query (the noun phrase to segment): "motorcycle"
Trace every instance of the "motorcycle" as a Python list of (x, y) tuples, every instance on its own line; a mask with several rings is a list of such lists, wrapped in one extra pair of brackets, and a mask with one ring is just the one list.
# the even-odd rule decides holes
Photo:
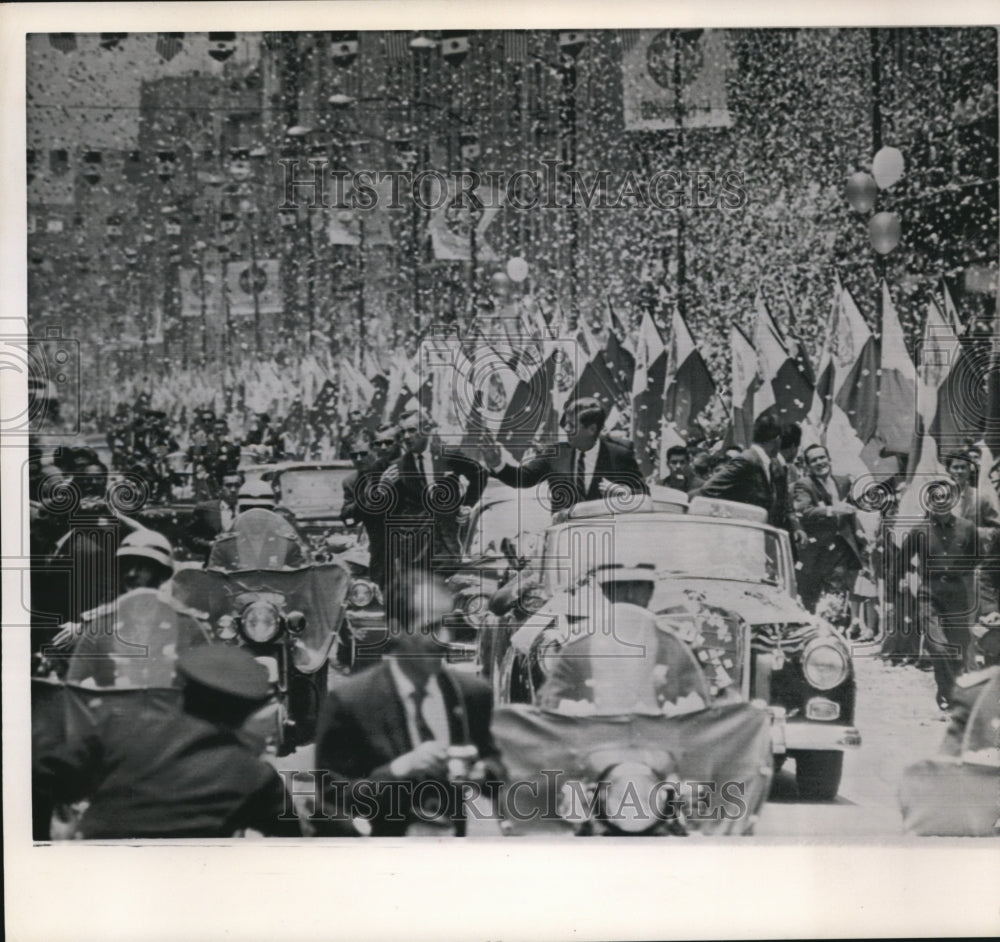
[[(186, 610), (161, 590), (143, 588), (134, 590), (90, 612), (82, 622), (79, 638), (68, 656), (64, 679), (59, 679), (55, 672), (31, 678), (32, 746), (36, 755), (76, 740), (99, 727), (108, 715), (128, 715), (128, 728), (140, 731), (149, 719), (177, 710), (181, 691), (176, 683), (175, 664), (179, 655), (192, 646), (212, 643), (209, 626), (193, 612)], [(82, 805), (65, 808), (33, 808), (35, 840), (74, 839)]]
[(173, 596), (184, 605), (205, 613), (216, 641), (243, 646), (266, 667), (278, 693), (272, 738), (277, 755), (286, 755), (313, 740), (319, 711), (327, 691), (330, 652), (343, 620), (351, 575), (347, 567), (339, 562), (315, 563), (287, 521), (278, 513), (258, 508), (244, 512), (234, 522), (232, 530), (215, 541), (206, 570), (185, 569), (175, 574), (172, 584)]
[(766, 710), (737, 696), (718, 698), (692, 649), (671, 628), (645, 626), (643, 638), (611, 638), (615, 645), (625, 640), (627, 646), (609, 654), (608, 638), (596, 635), (574, 639), (540, 655), (551, 661), (547, 681), (533, 704), (512, 704), (494, 709), (492, 730), (514, 786), (505, 789), (504, 832), (514, 834), (540, 831), (575, 835), (640, 836), (751, 833), (773, 778), (770, 718)]

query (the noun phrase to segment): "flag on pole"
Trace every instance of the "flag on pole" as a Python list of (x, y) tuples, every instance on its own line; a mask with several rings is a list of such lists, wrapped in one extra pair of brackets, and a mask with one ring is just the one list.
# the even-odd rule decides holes
[(751, 444), (755, 414), (754, 399), (755, 391), (760, 388), (761, 383), (758, 371), (758, 358), (753, 346), (738, 326), (732, 325), (730, 331), (731, 356), (732, 426), (732, 437), (734, 444), (746, 448)]
[(472, 228), (475, 227), (476, 256), (479, 262), (497, 260), (498, 255), (487, 239), (487, 231), (500, 211), (487, 187), (479, 186), (474, 193), (482, 207), (475, 207), (468, 199), (458, 202), (454, 182), (449, 177), (447, 197), (440, 206), (432, 211), (427, 226), (431, 239), (434, 257), (440, 260), (472, 261)]
[(809, 414), (814, 392), (795, 360), (786, 347), (781, 332), (767, 307), (759, 288), (755, 304), (755, 317), (753, 344), (758, 356), (761, 376), (771, 387), (774, 399), (773, 407), (762, 402), (754, 403), (758, 416), (771, 407), (775, 418), (782, 423), (799, 423)]
[(884, 452), (899, 455), (907, 455), (912, 442), (917, 398), (917, 379), (914, 365), (906, 346), (904, 336), (888, 285), (882, 281), (882, 330), (880, 344), (880, 368), (878, 400), (877, 434)]
[(693, 427), (699, 416), (715, 395), (716, 388), (706, 363), (699, 352), (688, 327), (680, 313), (675, 310), (673, 317), (668, 368), (669, 377), (665, 393), (663, 417), (674, 426), (680, 436), (686, 439), (695, 431)]
[(624, 403), (631, 391), (631, 386), (622, 387), (609, 368), (605, 358), (605, 348), (591, 332), (583, 317), (580, 317), (577, 337), (577, 349), (581, 368), (579, 378), (570, 398), (595, 397), (610, 411), (612, 405)]
[(504, 30), (504, 57), (507, 62), (523, 63), (527, 57), (528, 32), (521, 30)]
[(659, 331), (650, 313), (646, 310), (641, 323), (637, 340), (635, 367), (631, 394), (632, 404), (632, 437), (635, 447), (637, 461), (644, 475), (653, 474), (658, 450), (658, 438), (663, 406), (667, 361), (667, 351)]

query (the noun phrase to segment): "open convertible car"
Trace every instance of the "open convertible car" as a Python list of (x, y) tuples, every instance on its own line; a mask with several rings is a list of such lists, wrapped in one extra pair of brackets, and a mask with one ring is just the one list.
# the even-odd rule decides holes
[(587, 502), (557, 515), (545, 533), (541, 556), (520, 567), (516, 547), (512, 548), (512, 572), (490, 603), (496, 619), (483, 630), (494, 632), (489, 642), (495, 698), (500, 703), (535, 703), (553, 653), (564, 644), (573, 622), (588, 615), (593, 601), (577, 594), (566, 615), (554, 610), (550, 601), (595, 568), (610, 564), (652, 567), (655, 587), (650, 607), (662, 625), (693, 646), (708, 671), (710, 684), (717, 690), (738, 690), (745, 699), (765, 704), (771, 713), (774, 760), (779, 769), (786, 757), (794, 758), (799, 797), (804, 800), (832, 800), (839, 790), (845, 751), (860, 745), (860, 734), (854, 725), (855, 679), (849, 647), (832, 626), (808, 612), (797, 598), (792, 553), (787, 533), (766, 524), (764, 511), (747, 505), (687, 496), (655, 487), (653, 495), (621, 504), (616, 513), (612, 501)]

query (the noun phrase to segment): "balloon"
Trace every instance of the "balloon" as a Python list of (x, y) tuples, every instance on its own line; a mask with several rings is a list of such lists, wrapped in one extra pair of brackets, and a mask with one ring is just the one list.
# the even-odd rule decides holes
[(877, 190), (876, 182), (869, 173), (857, 172), (848, 178), (846, 189), (847, 198), (853, 209), (859, 212), (868, 212), (873, 208)]
[(514, 257), (508, 260), (506, 267), (507, 274), (512, 281), (518, 283), (522, 282), (528, 277), (529, 269), (528, 263), (522, 257)]
[(875, 181), (880, 189), (887, 189), (897, 182), (904, 174), (904, 161), (902, 153), (896, 147), (883, 147), (875, 154), (872, 165), (872, 170)]
[(869, 231), (871, 243), (876, 252), (883, 255), (892, 252), (899, 243), (901, 236), (901, 222), (899, 217), (896, 213), (886, 212), (881, 212), (874, 215), (869, 222)]

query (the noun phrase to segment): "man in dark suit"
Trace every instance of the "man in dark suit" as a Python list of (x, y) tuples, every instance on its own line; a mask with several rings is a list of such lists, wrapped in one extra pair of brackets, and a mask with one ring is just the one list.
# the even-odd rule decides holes
[(774, 492), (774, 502), (769, 515), (769, 524), (787, 530), (793, 538), (793, 550), (806, 542), (807, 538), (792, 504), (792, 490), (799, 475), (794, 463), (801, 443), (802, 432), (800, 426), (791, 422), (782, 427), (780, 448), (771, 465), (771, 474)]
[(768, 511), (769, 519), (774, 512), (775, 494), (771, 466), (781, 444), (781, 427), (775, 419), (763, 414), (754, 423), (751, 446), (719, 467), (700, 490), (701, 496), (756, 505)]
[(387, 467), (380, 482), (391, 491), (386, 521), (387, 563), (397, 569), (388, 578), (399, 577), (401, 570), (420, 569), (427, 572), (448, 573), (461, 561), (460, 526), (479, 499), (485, 485), (488, 473), (478, 463), (460, 454), (447, 450), (433, 433), (436, 424), (424, 413), (410, 413), (401, 419), (404, 453)]
[(502, 779), (503, 767), (490, 731), (492, 700), (490, 686), (476, 676), (447, 669), (442, 662), (442, 627), (438, 621), (433, 632), (412, 629), (394, 634), (383, 662), (342, 682), (330, 692), (320, 714), (316, 745), (316, 768), (329, 772), (321, 818), (313, 821), (319, 834), (342, 834), (345, 818), (368, 820), (357, 829), (375, 836), (403, 836), (419, 822), (440, 834), (461, 809), (449, 783), (449, 748), (473, 746), (477, 756), (458, 778), (488, 784), (492, 790)]
[(350, 527), (360, 522), (364, 528), (368, 538), (369, 552), (369, 576), (384, 592), (386, 576), (386, 495), (381, 488), (381, 478), (388, 466), (399, 457), (397, 430), (391, 426), (383, 426), (376, 433), (371, 452), (353, 451), (351, 455), (357, 469), (345, 478), (343, 484), (344, 501), (339, 518)]
[(206, 559), (217, 536), (229, 530), (236, 515), (237, 500), (243, 479), (239, 473), (231, 472), (224, 475), (220, 497), (200, 502), (193, 509), (187, 534), (190, 545), (204, 555)]
[(596, 398), (582, 398), (569, 403), (560, 422), (568, 436), (567, 440), (552, 445), (517, 465), (495, 444), (484, 449), (484, 458), (496, 478), (511, 487), (528, 488), (547, 481), (553, 511), (567, 509), (580, 502), (599, 499), (615, 484), (633, 493), (649, 493), (631, 446), (601, 435), (608, 414)]
[[(798, 579), (798, 588), (804, 605), (813, 612), (823, 590), (852, 591), (857, 574), (864, 565), (864, 549), (856, 518), (856, 509), (849, 501), (851, 482), (847, 476), (832, 475), (829, 454), (823, 445), (811, 445), (804, 453), (807, 474), (795, 482), (793, 489), (793, 508), (808, 538), (800, 548), (801, 568)], [(858, 625), (860, 615), (853, 610), (856, 600), (852, 600), (852, 627)]]
[(54, 804), (90, 799), (79, 825), (83, 839), (220, 838), (248, 828), (273, 836), (301, 836), (301, 831), (289, 795), (276, 771), (252, 752), (239, 732), (245, 721), (272, 696), (266, 670), (243, 649), (222, 645), (203, 645), (187, 650), (178, 660), (177, 673), (184, 680), (183, 709), (145, 718), (137, 735), (136, 716), (111, 714), (91, 734), (35, 755), (33, 763), (33, 796), (36, 839), (48, 839), (47, 827)]

